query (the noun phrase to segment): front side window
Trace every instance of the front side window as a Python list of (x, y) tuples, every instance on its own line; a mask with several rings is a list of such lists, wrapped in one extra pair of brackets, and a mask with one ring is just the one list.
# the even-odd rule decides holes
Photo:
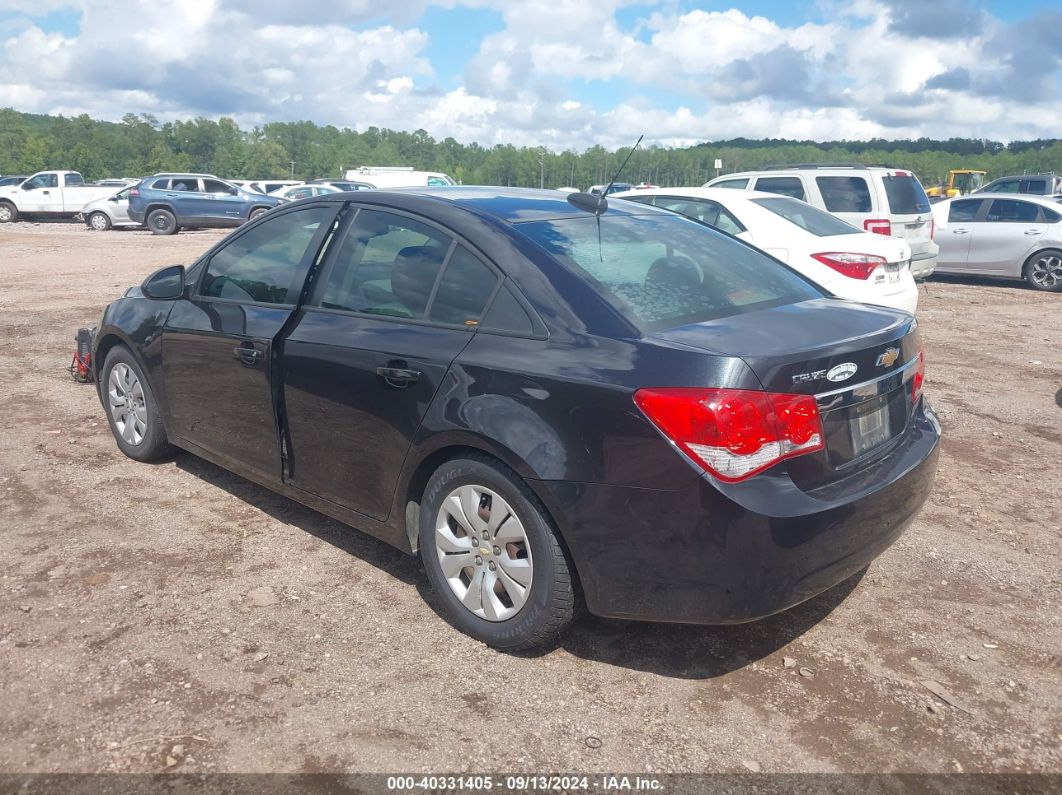
[(209, 194), (232, 195), (236, 192), (234, 187), (219, 180), (207, 179), (203, 179), (203, 192)]
[(866, 213), (872, 211), (872, 203), (869, 188), (865, 178), (857, 176), (821, 176), (816, 178), (816, 182), (825, 204), (826, 209), (830, 212), (851, 212)]
[(862, 233), (861, 230), (830, 214), (801, 201), (786, 197), (752, 199), (753, 203), (762, 207), (813, 234), (819, 237)]
[(988, 187), (987, 192), (1000, 193), (1019, 193), (1020, 181), (1018, 180), (1000, 180), (999, 182), (993, 183)]
[(1050, 209), (1041, 207), (1041, 211), (1043, 214), (1043, 221), (1050, 224), (1057, 223), (1062, 219), (1062, 214)]
[(58, 184), (57, 175), (53, 174), (39, 174), (23, 183), (22, 187), (28, 190), (33, 189), (57, 187)]
[(721, 182), (713, 183), (710, 187), (717, 188), (739, 189), (743, 190), (747, 188), (749, 181), (748, 177), (737, 179), (725, 180)]
[(796, 177), (762, 177), (757, 180), (755, 189), (759, 191), (773, 193), (790, 197), (801, 200), (805, 200), (805, 192), (800, 178)]
[(712, 226), (730, 234), (736, 234), (745, 230), (744, 226), (718, 203), (712, 201), (660, 196), (656, 199), (655, 205), (681, 214)]
[(323, 308), (343, 310), (406, 318), (424, 318), (428, 302), (451, 244), (451, 238), (430, 226), (400, 215), (374, 210), (361, 209), (338, 251), (327, 279), (320, 303)]
[(311, 207), (275, 216), (267, 220), (235, 238), (211, 257), (203, 278), (200, 294), (207, 297), (268, 304), (293, 304), (302, 285), (293, 285), (296, 274), (311, 242), (320, 225), (334, 213), (334, 208)]
[(1038, 205), (1025, 201), (1005, 199), (997, 199), (992, 201), (986, 220), (990, 222), (1017, 223), (1033, 223), (1037, 221), (1039, 213)]
[(963, 200), (955, 201), (950, 205), (948, 219), (949, 223), (961, 223), (974, 221), (977, 214), (982, 204), (982, 200), (978, 199)]
[(593, 216), (518, 223), (513, 227), (542, 247), (562, 264), (583, 279), (642, 332), (649, 332), (821, 297), (822, 291), (778, 262), (751, 247), (680, 215), (624, 216), (606, 214), (599, 219)]

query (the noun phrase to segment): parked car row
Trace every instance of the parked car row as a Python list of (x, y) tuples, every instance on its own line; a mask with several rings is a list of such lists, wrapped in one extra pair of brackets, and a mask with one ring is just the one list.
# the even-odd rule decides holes
[[(548, 643), (572, 621), (578, 599), (598, 616), (710, 624), (754, 620), (797, 604), (856, 574), (894, 542), (920, 511), (934, 480), (941, 427), (922, 393), (926, 358), (911, 313), (844, 300), (742, 239), (663, 207), (672, 201), (658, 194), (648, 203), (552, 191), (458, 187), (375, 193), (346, 192), (306, 197), (254, 218), (189, 264), (163, 268), (107, 307), (95, 334), (91, 359), (103, 408), (118, 448), (137, 461), (154, 461), (175, 445), (378, 537), (422, 561), (439, 610), (458, 628), (498, 649), (516, 650)], [(814, 253), (820, 223), (832, 249), (863, 233), (794, 199), (755, 193), (717, 212), (765, 242), (782, 227)], [(905, 240), (877, 239), (889, 263), (908, 256)], [(695, 208), (707, 220), (716, 207)]]

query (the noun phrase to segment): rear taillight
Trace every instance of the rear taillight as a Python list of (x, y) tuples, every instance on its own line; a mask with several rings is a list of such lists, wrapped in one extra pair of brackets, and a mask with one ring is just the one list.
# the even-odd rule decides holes
[(932, 218), (929, 222), (930, 241), (934, 239), (935, 231), (935, 222)]
[(139, 197), (140, 194), (138, 188), (134, 187), (135, 188), (131, 188), (128, 195), (131, 197)]
[(924, 347), (920, 346), (918, 352), (918, 361), (915, 372), (912, 378), (912, 405), (916, 405), (921, 395), (924, 381), (925, 367), (925, 356)]
[(847, 277), (862, 280), (866, 280), (877, 267), (886, 265), (886, 261), (884, 257), (856, 253), (830, 252), (811, 255), (814, 259)]
[(864, 230), (871, 233), (891, 236), (891, 223), (889, 219), (869, 219), (864, 221)]
[(819, 450), (824, 447), (822, 425), (815, 397), (808, 395), (778, 394), (749, 390), (697, 388), (639, 389), (634, 396), (635, 402), (650, 421), (671, 441), (703, 468), (722, 481), (737, 482), (750, 477), (785, 459)]

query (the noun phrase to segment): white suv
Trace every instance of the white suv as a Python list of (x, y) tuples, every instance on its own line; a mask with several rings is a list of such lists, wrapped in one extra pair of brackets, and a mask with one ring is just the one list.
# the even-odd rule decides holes
[(936, 266), (939, 248), (933, 240), (934, 224), (930, 203), (920, 182), (911, 171), (886, 167), (857, 165), (825, 165), (809, 164), (730, 174), (718, 177), (703, 186), (767, 192), (794, 197), (826, 211), (866, 231), (901, 238), (912, 248), (911, 274), (918, 280), (929, 276)]

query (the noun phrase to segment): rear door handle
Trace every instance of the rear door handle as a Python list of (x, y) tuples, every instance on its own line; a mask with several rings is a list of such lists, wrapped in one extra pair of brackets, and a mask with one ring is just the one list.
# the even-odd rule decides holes
[(952, 230), (953, 234), (956, 235), (964, 235), (969, 233), (969, 230), (961, 229), (955, 229), (957, 230)]
[(254, 366), (262, 359), (263, 355), (261, 351), (252, 347), (240, 346), (233, 347), (233, 354), (235, 358), (241, 361), (241, 363), (249, 367)]
[(1031, 229), (1027, 229), (1029, 230), (1025, 230), (1024, 234), (1028, 236), (1037, 235), (1043, 234), (1041, 230)]
[(407, 386), (418, 381), (422, 373), (419, 371), (399, 367), (381, 366), (376, 369), (377, 375), (384, 379), (388, 383), (395, 386)]

